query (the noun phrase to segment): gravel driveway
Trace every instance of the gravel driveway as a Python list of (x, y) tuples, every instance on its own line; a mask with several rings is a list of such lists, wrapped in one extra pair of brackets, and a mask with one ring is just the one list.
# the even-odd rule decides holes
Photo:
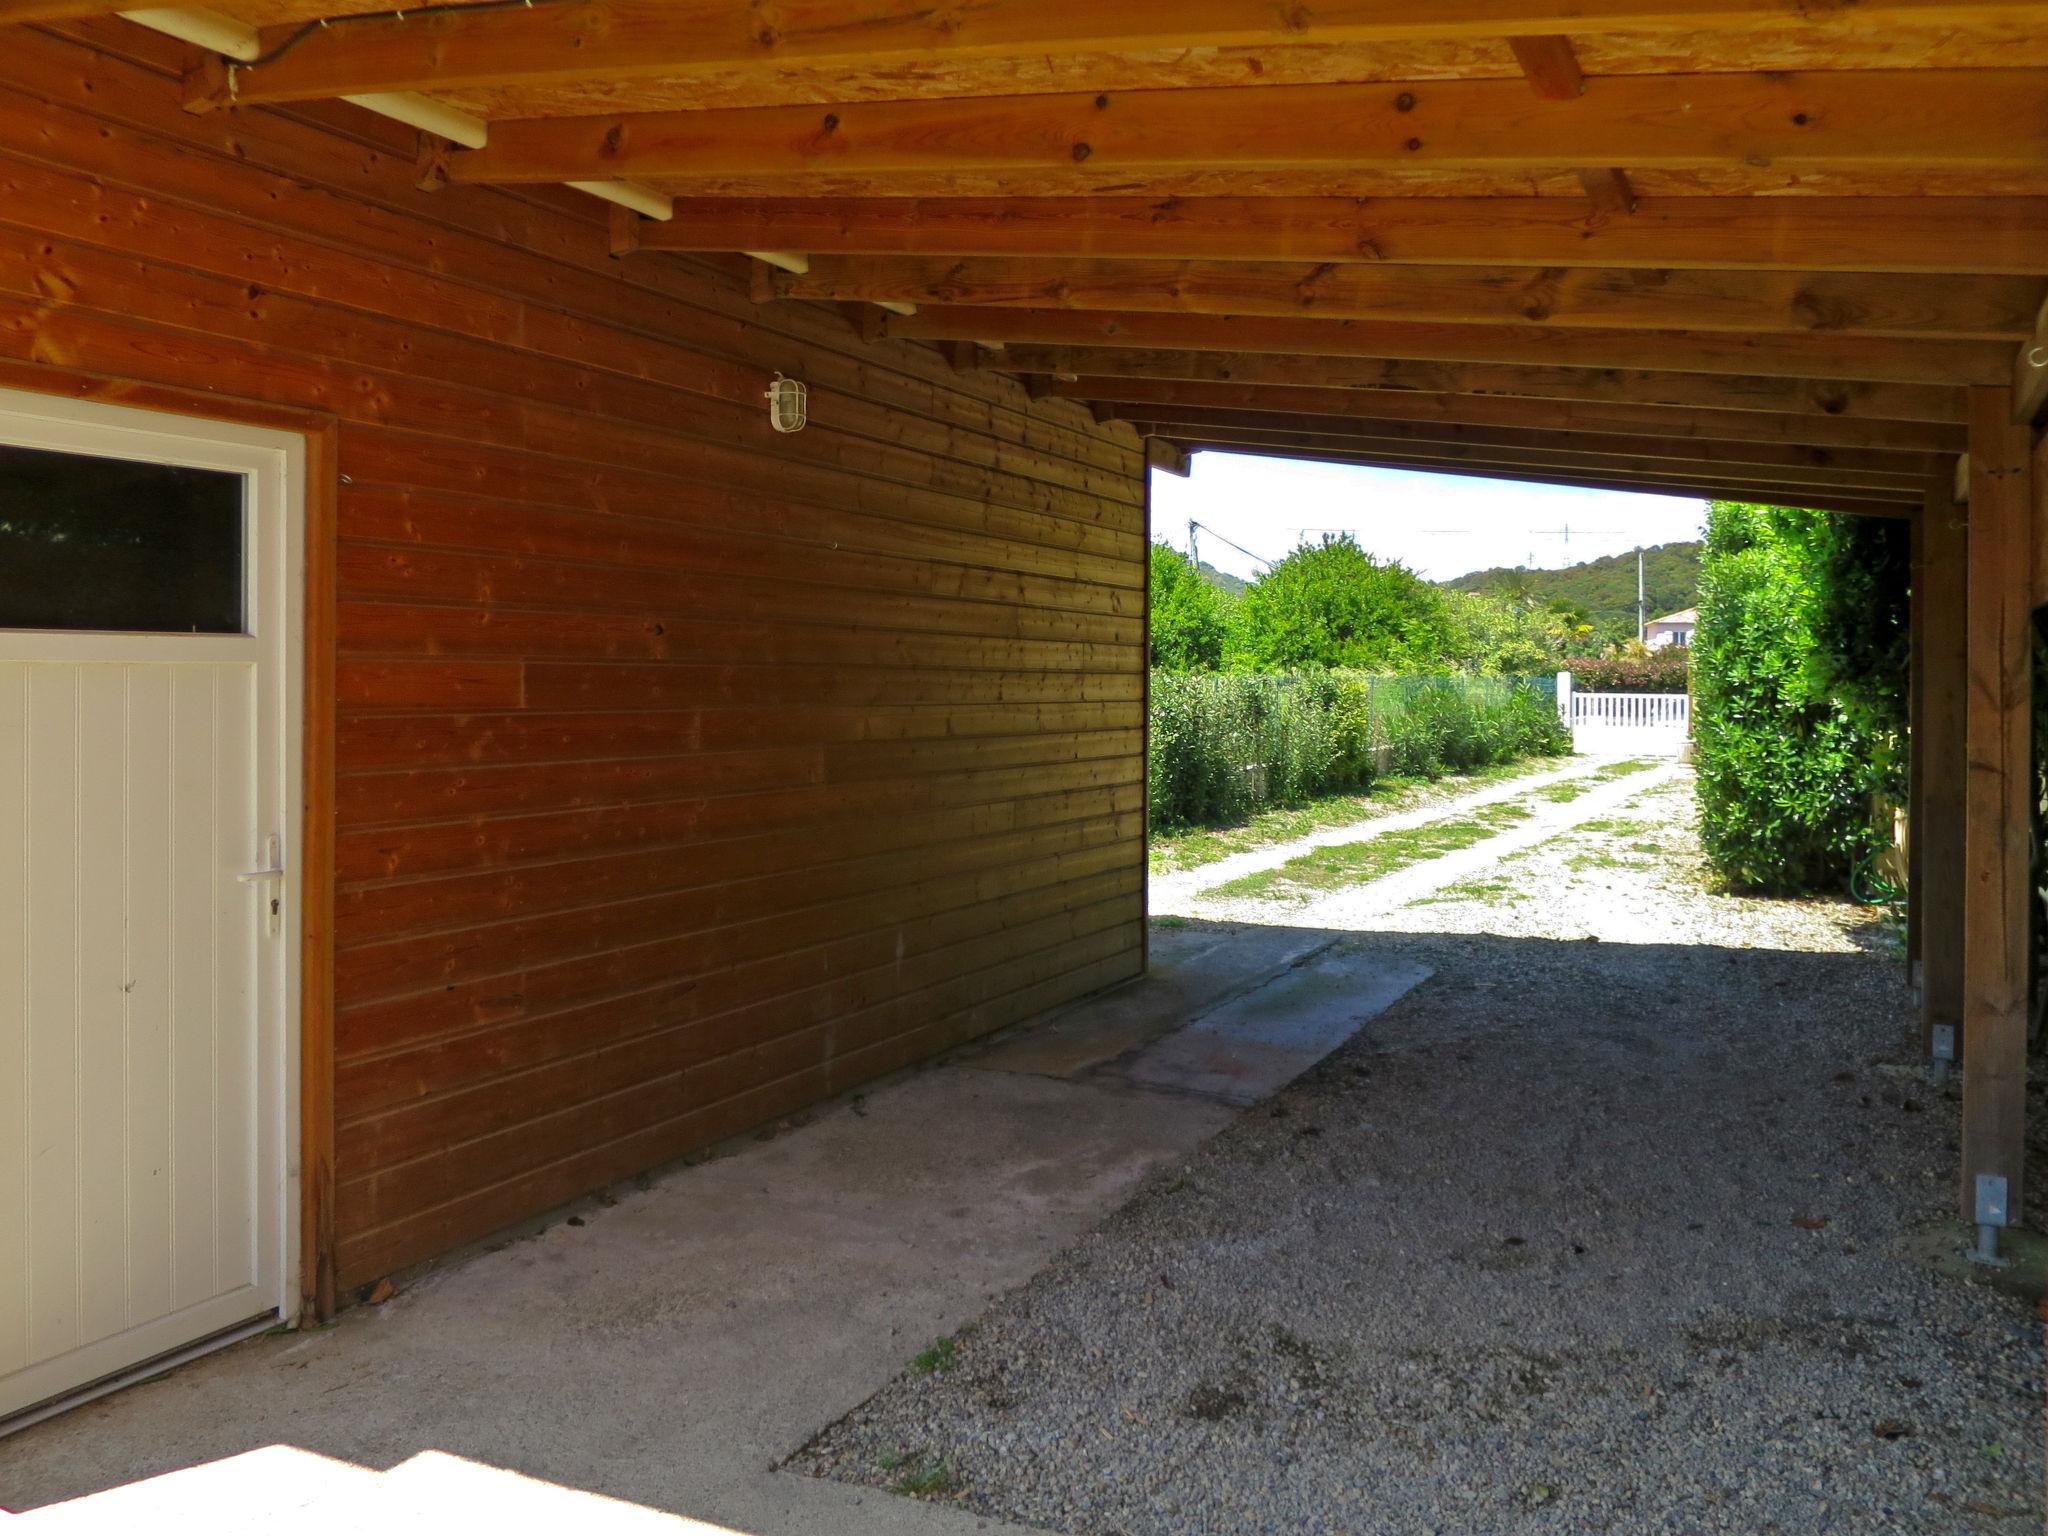
[(1298, 1083), (1153, 1177), (1132, 1202), (950, 1344), (936, 1349), (792, 1460), (795, 1469), (945, 1500), (1047, 1529), (1098, 1536), (1168, 1533), (1728, 1533), (2035, 1532), (2042, 1528), (2042, 1343), (2033, 1308), (1994, 1290), (1935, 1274), (1908, 1253), (1954, 1204), (1957, 1101), (1908, 1063), (1906, 1004), (1888, 937), (1869, 914), (1836, 902), (1746, 902), (1704, 892), (1684, 776), (1387, 915), (1345, 943), (1431, 965), (1437, 975)]

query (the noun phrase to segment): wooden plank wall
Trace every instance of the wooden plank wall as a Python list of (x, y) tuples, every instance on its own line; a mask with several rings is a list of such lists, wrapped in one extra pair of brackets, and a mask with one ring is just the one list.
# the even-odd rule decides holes
[[(755, 309), (734, 267), (610, 259), (602, 205), (565, 192), (414, 191), (410, 136), (341, 107), (189, 116), (178, 108), (176, 48), (114, 23), (10, 34), (0, 72), (0, 356), (328, 412), (339, 419), (335, 1218), (339, 1284), (358, 1283), (1132, 973), (1142, 964), (1144, 471), (1136, 438), (903, 342), (867, 348), (841, 314), (798, 304)], [(792, 437), (770, 433), (760, 392), (769, 369), (810, 383), (812, 427)]]

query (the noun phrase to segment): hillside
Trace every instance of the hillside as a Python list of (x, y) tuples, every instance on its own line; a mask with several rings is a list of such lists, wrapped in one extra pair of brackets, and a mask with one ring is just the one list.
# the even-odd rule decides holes
[(1250, 585), (1246, 580), (1218, 569), (1203, 561), (1198, 563), (1198, 572), (1203, 579), (1227, 598), (1240, 598)]
[[(1578, 610), (1604, 639), (1624, 639), (1635, 632), (1638, 563), (1634, 551), (1556, 570), (1499, 567), (1476, 571), (1440, 584), (1453, 590), (1522, 597), (1541, 604)], [(1649, 618), (1697, 605), (1700, 544), (1689, 541), (1649, 547), (1644, 550), (1643, 575)]]

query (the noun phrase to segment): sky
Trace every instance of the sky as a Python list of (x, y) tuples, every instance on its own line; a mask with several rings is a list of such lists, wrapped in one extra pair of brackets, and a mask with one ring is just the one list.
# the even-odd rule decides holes
[(1492, 566), (1564, 567), (1638, 547), (1699, 538), (1707, 506), (1697, 499), (1601, 491), (1202, 451), (1194, 456), (1190, 478), (1152, 472), (1152, 536), (1187, 552), (1189, 518), (1199, 521), (1199, 553), (1206, 564), (1249, 579), (1263, 567), (1222, 541), (1227, 538), (1271, 562), (1323, 532), (1350, 531), (1365, 550), (1382, 560), (1398, 560), (1429, 579), (1442, 580)]

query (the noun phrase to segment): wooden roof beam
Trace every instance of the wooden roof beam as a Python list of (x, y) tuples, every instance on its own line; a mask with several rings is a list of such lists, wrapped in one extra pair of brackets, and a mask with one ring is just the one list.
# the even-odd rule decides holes
[(1906, 507), (1926, 499), (1927, 483), (1868, 483), (1807, 471), (1752, 465), (1715, 465), (1682, 459), (1650, 461), (1541, 449), (1498, 449), (1490, 444), (1431, 444), (1427, 442), (1392, 442), (1300, 432), (1261, 432), (1252, 428), (1181, 426), (1172, 422), (1132, 422), (1137, 432), (1175, 442), (1205, 442), (1248, 449), (1291, 449), (1297, 453), (1344, 453), (1387, 463), (1419, 465), (1469, 465), (1478, 469), (1520, 469), (1660, 483), (1675, 481), (1689, 485), (1769, 485), (1781, 498), (1833, 492), (1872, 502), (1896, 502)]
[(1538, 97), (1548, 100), (1565, 101), (1577, 98), (1585, 91), (1585, 80), (1575, 51), (1568, 36), (1552, 35), (1510, 37), (1510, 47), (1530, 86)]
[(1740, 487), (1592, 473), (1581, 474), (1510, 466), (1477, 466), (1419, 459), (1361, 454), (1337, 450), (1213, 443), (1195, 435), (1171, 440), (1191, 453), (1217, 451), (1314, 462), (1337, 463), (1523, 484), (1559, 485), (1635, 494), (1737, 500), (1808, 507), (1851, 514), (1909, 518), (1917, 509), (1909, 502), (1867, 498), (1817, 487), (1788, 487), (1753, 484)]
[(1633, 218), (1639, 211), (1640, 202), (1624, 170), (1616, 167), (1594, 170), (1582, 170), (1579, 175), (1596, 219), (1611, 219), (1618, 215)]
[[(1819, 334), (1755, 336), (1718, 333), (1404, 323), (1292, 318), (1068, 311), (936, 305), (888, 323), (887, 335), (920, 340), (988, 340), (1013, 345), (1123, 346), (1298, 354), (1301, 358), (1342, 357), (1558, 366), (1960, 385), (2010, 379), (2010, 344)], [(1299, 364), (1303, 380), (1312, 378), (1312, 364)]]
[(1752, 375), (1719, 375), (1551, 365), (1547, 363), (1496, 364), (1377, 358), (1320, 357), (1306, 367), (1298, 355), (1114, 346), (1011, 344), (1004, 350), (1002, 368), (1031, 378), (1145, 378), (1217, 384), (1298, 386), (1308, 384), (1369, 393), (1410, 393), (1522, 398), (1708, 409), (1862, 421), (1904, 421), (1956, 426), (1967, 420), (1965, 391), (1944, 386)]
[(635, 249), (718, 253), (738, 249), (786, 249), (824, 255), (891, 255), (1625, 267), (2048, 275), (2048, 198), (1665, 198), (1640, 200), (1624, 220), (1563, 198), (1098, 198), (680, 198), (668, 223), (638, 231)]
[(1144, 439), (1148, 467), (1185, 479), (1191, 475), (1190, 456), (1185, 450), (1163, 439), (1157, 437)]
[(1938, 467), (1936, 455), (1849, 455), (1795, 446), (1667, 440), (1564, 431), (1463, 427), (1455, 425), (1340, 421), (1323, 418), (1136, 406), (1113, 411), (1110, 419), (1127, 421), (1145, 435), (1204, 433), (1260, 442), (1276, 435), (1361, 443), (1396, 451), (1450, 451), (1483, 457), (1532, 455), (1529, 462), (1568, 457), (1612, 467), (1656, 472), (1661, 465), (1682, 464), (1699, 471), (1740, 471), (1749, 478), (1787, 482), (1849, 485), (1919, 496)]
[[(561, 181), (593, 177), (754, 179), (988, 172), (1147, 174), (1225, 169), (1356, 172), (1367, 168), (1518, 173), (1622, 165), (1648, 170), (1747, 169), (1764, 160), (1783, 173), (1916, 170), (2037, 175), (2048, 152), (2048, 70), (1923, 71), (1724, 75), (1609, 77), (1598, 92), (1571, 102), (1540, 101), (1517, 79), (1054, 94), (957, 101), (893, 101), (517, 120), (494, 124), (490, 145), (456, 158), (450, 174), (471, 183)], [(238, 99), (250, 100), (249, 70), (237, 73)]]
[[(1408, 0), (1344, 0), (1311, 8), (1275, 6), (1266, 0), (981, 0), (971, 7), (851, 0), (764, 11), (720, 0), (586, 0), (580, 4), (368, 17), (306, 31), (275, 61), (247, 74), (241, 94), (250, 102), (307, 100), (375, 90), (439, 90), (579, 81), (687, 78), (692, 71), (755, 67), (763, 70), (832, 64), (897, 75), (970, 59), (1069, 57), (1147, 51), (1457, 39), (1768, 29), (1828, 33), (1828, 23), (1800, 0), (1550, 0), (1466, 0), (1423, 6)], [(2040, 0), (1861, 0), (1851, 18), (1858, 29), (2042, 21)], [(115, 9), (89, 0), (0, 0), (0, 20), (87, 15)]]
[(1171, 419), (1182, 408), (1278, 415), (1296, 419), (1325, 418), (1332, 422), (1409, 423), (1590, 432), (1669, 441), (1780, 444), (1856, 450), (1880, 460), (1894, 456), (1963, 452), (1966, 432), (1959, 426), (1847, 419), (1817, 415), (1499, 396), (1331, 388), (1216, 384), (1142, 378), (1081, 377), (1070, 382), (1048, 378), (1042, 394), (1093, 402), (1127, 418)]
[(1319, 265), (1014, 258), (840, 257), (812, 260), (803, 271), (778, 273), (773, 282), (779, 295), (803, 299), (1235, 316), (1299, 316), (1453, 324), (1495, 324), (1609, 328), (2015, 340), (2031, 336), (2048, 284), (2035, 277), (1954, 277), (1938, 282), (1919, 275), (1418, 266)]

